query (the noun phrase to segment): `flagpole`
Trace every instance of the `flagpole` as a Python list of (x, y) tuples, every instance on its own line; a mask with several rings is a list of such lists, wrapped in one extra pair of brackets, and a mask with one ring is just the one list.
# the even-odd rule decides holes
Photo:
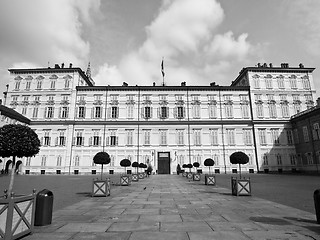
[(162, 57), (161, 67), (161, 71), (163, 79), (163, 86), (165, 86), (164, 79), (165, 74), (164, 69), (164, 57)]

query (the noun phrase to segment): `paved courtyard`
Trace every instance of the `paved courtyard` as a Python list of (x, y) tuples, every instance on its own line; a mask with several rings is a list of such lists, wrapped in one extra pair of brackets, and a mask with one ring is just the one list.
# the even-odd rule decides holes
[(52, 225), (36, 227), (34, 234), (25, 238), (29, 240), (34, 239), (122, 239), (127, 240), (142, 239), (186, 239), (191, 240), (214, 239), (260, 239), (320, 239), (320, 225), (315, 222), (315, 214), (255, 197), (244, 196), (238, 197), (232, 196), (229, 189), (213, 186), (207, 186), (200, 182), (188, 181), (185, 177), (174, 175), (155, 175), (149, 178), (134, 183), (130, 186), (115, 187), (111, 192), (111, 196), (105, 197), (87, 198), (79, 202), (54, 212)]

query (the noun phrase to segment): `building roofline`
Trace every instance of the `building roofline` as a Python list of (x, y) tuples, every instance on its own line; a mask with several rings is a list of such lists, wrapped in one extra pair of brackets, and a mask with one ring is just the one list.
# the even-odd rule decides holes
[(17, 112), (13, 109), (7, 107), (3, 105), (0, 105), (0, 109), (1, 115), (4, 115), (11, 118), (30, 125), (31, 120), (21, 114)]
[(85, 86), (78, 86), (75, 88), (79, 91), (93, 91), (97, 90), (104, 91), (110, 90), (112, 91), (116, 90), (123, 91), (145, 91), (149, 90), (154, 91), (174, 91), (181, 90), (179, 91), (201, 90), (205, 91), (209, 90), (224, 91), (249, 91), (251, 87), (247, 86), (219, 86), (215, 85), (217, 86), (91, 86), (93, 87)]
[(9, 69), (7, 70), (11, 73), (20, 74), (36, 73), (51, 72), (66, 72), (64, 73), (71, 72), (78, 72), (81, 76), (87, 83), (90, 86), (94, 86), (94, 84), (92, 82), (81, 68), (78, 67), (60, 68), (61, 67), (57, 68), (58, 67), (53, 68), (47, 67), (49, 68), (39, 68), (21, 69)]
[(239, 82), (243, 77), (243, 76), (249, 72), (277, 72), (282, 73), (291, 72), (289, 73), (296, 72), (304, 72), (311, 73), (316, 69), (314, 68), (295, 67), (244, 67), (239, 73), (239, 74), (235, 80), (233, 81), (232, 82), (231, 86), (232, 86)]
[(294, 115), (290, 118), (290, 121), (296, 121), (297, 119), (306, 118), (310, 115), (312, 115), (318, 112), (320, 113), (320, 106), (317, 105), (313, 107), (298, 113)]

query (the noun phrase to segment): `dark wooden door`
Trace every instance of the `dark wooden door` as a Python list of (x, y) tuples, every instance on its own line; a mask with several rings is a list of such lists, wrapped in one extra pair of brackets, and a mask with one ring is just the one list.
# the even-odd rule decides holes
[(170, 152), (158, 152), (158, 174), (170, 174)]

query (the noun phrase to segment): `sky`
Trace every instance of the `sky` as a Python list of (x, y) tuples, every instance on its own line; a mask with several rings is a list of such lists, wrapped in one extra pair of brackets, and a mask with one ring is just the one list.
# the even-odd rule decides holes
[(243, 67), (252, 67), (259, 63), (273, 63), (273, 67), (285, 62), (296, 68), (301, 62), (306, 67), (316, 68), (313, 75), (318, 97), (320, 96), (320, 6), (320, 0), (151, 0), (0, 0), (0, 99), (9, 79), (8, 68), (41, 68), (63, 63), (67, 66), (71, 63), (85, 71), (90, 61), (92, 78), (97, 86), (112, 85), (122, 85), (123, 81), (131, 85), (143, 85), (162, 84), (161, 61), (164, 60), (165, 84), (171, 86), (185, 82), (189, 85), (198, 85), (207, 86), (212, 82), (221, 85), (229, 86)]

